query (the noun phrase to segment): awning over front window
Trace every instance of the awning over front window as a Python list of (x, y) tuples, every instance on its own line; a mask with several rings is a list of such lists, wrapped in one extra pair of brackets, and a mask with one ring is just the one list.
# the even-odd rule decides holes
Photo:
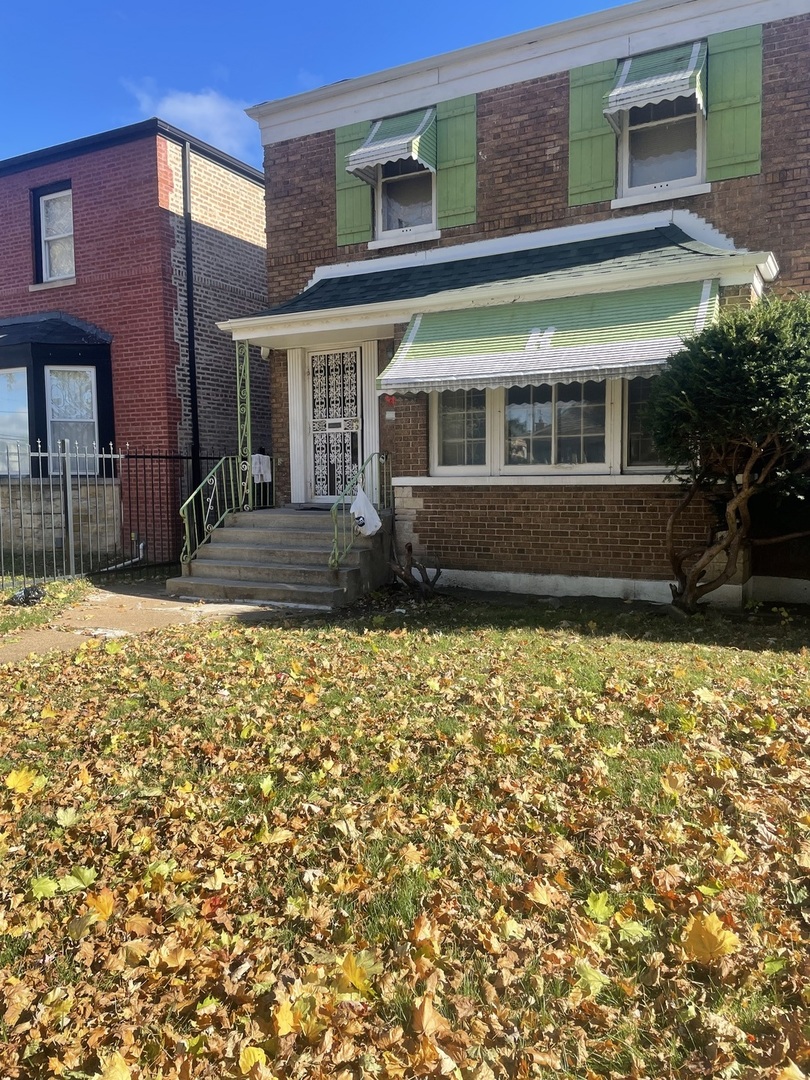
[(631, 109), (681, 97), (695, 96), (698, 108), (705, 112), (705, 76), (707, 49), (706, 42), (695, 42), (629, 58), (620, 64), (614, 85), (605, 98), (604, 115), (618, 132), (620, 125), (619, 115)]
[(649, 288), (415, 315), (391, 363), (378, 379), (378, 388), (385, 393), (406, 393), (563, 383), (619, 377), (650, 376), (660, 369), (670, 354), (680, 348), (684, 338), (698, 331), (716, 316), (718, 282), (709, 280)]
[(432, 107), (375, 121), (365, 142), (346, 157), (346, 170), (372, 186), (376, 181), (377, 167), (388, 163), (405, 159), (415, 160), (431, 171), (436, 172), (437, 158), (436, 108)]

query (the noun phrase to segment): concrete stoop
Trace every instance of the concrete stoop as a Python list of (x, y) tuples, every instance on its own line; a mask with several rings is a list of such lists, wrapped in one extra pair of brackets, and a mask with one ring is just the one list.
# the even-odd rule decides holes
[[(333, 519), (328, 510), (288, 507), (279, 509), (233, 513), (199, 550), (195, 559), (183, 566), (183, 576), (167, 580), (168, 595), (206, 600), (251, 601), (283, 606), (330, 610), (350, 604), (360, 596), (390, 581), (389, 557), (391, 514), (382, 512), (383, 527), (375, 537), (355, 536), (353, 546), (335, 571), (328, 565), (334, 537)], [(352, 519), (347, 517), (345, 536), (351, 536)]]

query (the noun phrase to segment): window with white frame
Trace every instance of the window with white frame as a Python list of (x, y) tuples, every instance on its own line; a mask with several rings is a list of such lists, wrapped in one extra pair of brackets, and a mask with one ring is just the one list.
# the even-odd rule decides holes
[(95, 473), (97, 469), (96, 449), (98, 442), (97, 402), (95, 368), (59, 367), (45, 367), (46, 406), (48, 425), (48, 445), (54, 452), (61, 442), (67, 443), (72, 456), (71, 471), (78, 474)]
[(487, 390), (453, 390), (431, 395), (431, 471), (438, 475), (538, 475), (560, 473), (601, 474), (639, 471), (662, 472), (647, 425), (646, 408), (651, 380), (642, 378), (630, 380), (585, 381), (551, 385), (543, 384)]
[(46, 282), (70, 278), (75, 275), (72, 191), (68, 188), (38, 195), (39, 220), (39, 257), (41, 264), (41, 281)]
[(390, 238), (435, 230), (436, 224), (435, 174), (414, 159), (403, 159), (386, 163), (377, 167), (377, 182), (375, 190), (375, 234), (378, 239)]
[(693, 96), (677, 98), (630, 109), (624, 114), (619, 145), (619, 160), (620, 196), (646, 194), (701, 183), (704, 178), (704, 163), (705, 127), (703, 114)]
[(468, 467), (485, 466), (487, 458), (487, 399), (486, 390), (447, 390), (439, 395), (438, 412), (438, 463), (440, 467)]

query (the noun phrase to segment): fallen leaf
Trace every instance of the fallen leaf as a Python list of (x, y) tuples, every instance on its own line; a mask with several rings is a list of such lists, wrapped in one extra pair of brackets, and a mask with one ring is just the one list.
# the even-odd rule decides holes
[(726, 928), (716, 914), (713, 912), (707, 915), (701, 913), (691, 916), (686, 926), (683, 944), (686, 953), (690, 960), (706, 965), (710, 965), (724, 956), (734, 953), (740, 948), (740, 940), (736, 934)]

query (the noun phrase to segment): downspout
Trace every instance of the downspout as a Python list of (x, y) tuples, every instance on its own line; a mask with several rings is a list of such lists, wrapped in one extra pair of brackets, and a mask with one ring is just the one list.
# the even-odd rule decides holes
[(201, 483), (200, 443), (195, 328), (192, 219), (191, 206), (191, 177), (190, 172), (191, 150), (190, 143), (186, 140), (182, 145), (182, 164), (183, 206), (185, 241), (186, 303), (188, 362), (191, 429), (192, 485), (195, 490)]

